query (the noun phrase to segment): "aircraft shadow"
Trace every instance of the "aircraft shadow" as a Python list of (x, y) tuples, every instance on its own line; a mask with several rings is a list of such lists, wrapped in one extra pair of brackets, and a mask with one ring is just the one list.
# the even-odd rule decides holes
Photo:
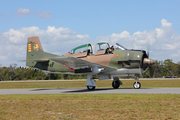
[[(44, 88), (40, 89), (34, 89), (30, 91), (46, 91), (53, 90), (57, 90), (62, 91), (59, 93), (93, 93), (97, 91), (105, 91), (120, 90), (125, 90), (132, 89), (130, 90), (135, 89), (133, 90), (137, 90), (139, 89), (129, 88), (121, 88), (117, 89), (111, 88), (96, 88), (95, 90), (91, 91), (85, 88)], [(153, 89), (151, 88), (140, 88), (143, 89)]]
[(64, 93), (81, 93), (86, 92), (84, 93), (91, 92), (92, 93), (98, 91), (102, 91), (109, 90), (113, 90), (113, 88), (96, 88), (95, 90), (91, 91), (87, 89), (76, 90), (61, 92)]
[[(128, 89), (126, 90), (131, 89), (137, 90), (138, 89), (130, 88), (121, 88), (117, 89), (111, 88), (96, 88), (95, 90), (91, 91), (87, 89), (76, 90), (61, 92), (64, 93), (83, 93), (84, 92), (85, 93), (90, 92), (88, 93), (93, 93), (97, 91), (106, 91), (109, 90), (107, 91), (113, 90), (117, 90)], [(140, 88), (143, 89), (152, 89), (150, 88)]]
[(62, 89), (60, 90), (65, 89), (67, 88), (43, 88), (41, 89), (33, 89), (30, 91), (39, 91), (52, 90), (59, 90)]

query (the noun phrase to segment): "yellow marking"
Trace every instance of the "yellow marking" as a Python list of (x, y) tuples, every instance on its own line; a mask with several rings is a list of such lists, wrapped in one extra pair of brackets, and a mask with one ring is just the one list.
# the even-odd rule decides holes
[(90, 56), (86, 57), (89, 59), (90, 59)]
[(39, 48), (38, 44), (34, 44), (33, 48), (36, 52)]
[(31, 44), (28, 44), (28, 52), (31, 52)]

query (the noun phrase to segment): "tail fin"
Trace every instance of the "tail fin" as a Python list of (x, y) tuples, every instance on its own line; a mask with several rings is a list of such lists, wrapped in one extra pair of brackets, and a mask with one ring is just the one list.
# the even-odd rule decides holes
[[(39, 49), (43, 51), (43, 48), (42, 47), (38, 36), (31, 36), (33, 37), (29, 37), (27, 41), (27, 44), (30, 45), (30, 44), (34, 46), (32, 48), (36, 51), (40, 50)], [(27, 49), (31, 51), (32, 50), (31, 47), (27, 47), (31, 49)]]
[[(27, 49), (26, 60), (34, 60), (43, 59), (44, 53), (43, 49), (38, 36), (32, 36), (34, 37), (29, 37), (27, 40)], [(30, 62), (26, 62), (26, 65), (29, 66), (28, 63)]]

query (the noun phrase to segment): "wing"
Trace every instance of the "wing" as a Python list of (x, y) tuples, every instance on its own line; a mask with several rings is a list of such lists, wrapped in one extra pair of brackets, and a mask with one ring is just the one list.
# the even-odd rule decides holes
[(49, 58), (52, 60), (56, 62), (60, 63), (64, 65), (66, 65), (72, 68), (77, 69), (90, 68), (99, 67), (97, 68), (102, 68), (101, 74), (102, 73), (108, 72), (116, 69), (114, 68), (112, 68), (100, 65), (100, 64), (89, 62), (88, 61), (73, 57), (67, 56), (63, 56), (65, 57)]

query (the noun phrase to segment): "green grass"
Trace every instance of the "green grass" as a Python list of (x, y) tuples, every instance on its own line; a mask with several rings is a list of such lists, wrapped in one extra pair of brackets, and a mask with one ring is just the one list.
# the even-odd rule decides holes
[[(155, 119), (159, 119), (163, 120), (168, 119), (179, 119), (180, 117), (179, 110), (180, 112), (180, 94), (49, 94), (41, 95), (43, 94), (37, 95), (0, 95), (0, 120), (12, 120), (16, 119), (21, 120), (37, 120), (69, 120), (73, 119), (77, 120), (92, 119), (102, 120), (107, 119), (118, 119), (127, 120), (131, 119), (134, 120)], [(0, 89), (25, 88), (85, 88), (86, 81), (29, 81), (25, 82), (0, 82)], [(154, 87), (180, 87), (180, 80), (171, 80), (140, 80), (143, 88)], [(102, 88), (100, 87), (107, 88), (107, 87), (111, 88), (112, 80), (103, 80), (101, 81), (96, 81), (97, 87)], [(123, 83), (122, 88), (132, 88), (132, 84), (136, 81), (130, 80), (122, 80)]]
[[(87, 87), (85, 85), (86, 81), (27, 81), (25, 82), (0, 82), (0, 89), (7, 89), (24, 88), (83, 88)], [(142, 80), (138, 81), (141, 83), (142, 88), (162, 87), (180, 87), (180, 80), (176, 79), (175, 80), (169, 79), (167, 80)], [(111, 88), (112, 86), (112, 80), (103, 80), (99, 81), (100, 80), (96, 81), (97, 88)], [(123, 88), (133, 88), (133, 83), (136, 81), (134, 80), (122, 80), (123, 84), (123, 85), (119, 87)]]
[(122, 119), (127, 120), (131, 119), (133, 120), (138, 119), (142, 120), (147, 119), (159, 119), (163, 120), (168, 119), (179, 119), (180, 117), (179, 111), (180, 111), (180, 94), (49, 94), (47, 95), (0, 95), (0, 119), (3, 120), (14, 120), (12, 119), (25, 120), (23, 119), (30, 120), (34, 119), (43, 120), (47, 120), (52, 119), (56, 120), (65, 119), (78, 119), (76, 120), (93, 119), (101, 120), (108, 119)]

